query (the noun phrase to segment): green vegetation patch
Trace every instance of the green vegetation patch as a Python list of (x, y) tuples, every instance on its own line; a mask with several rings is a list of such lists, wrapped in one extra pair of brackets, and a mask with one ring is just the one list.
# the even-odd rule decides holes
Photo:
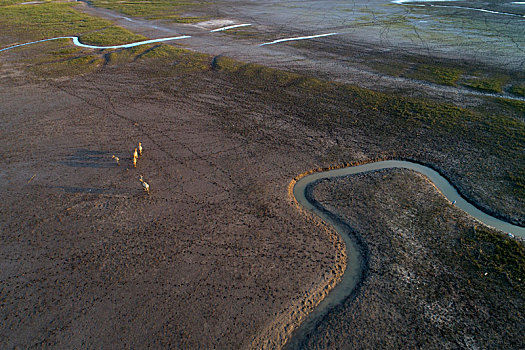
[(64, 47), (50, 52), (51, 55), (58, 56), (69, 55), (77, 53), (81, 51), (82, 50), (78, 47)]
[[(226, 57), (220, 57), (215, 60), (214, 65), (215, 68), (258, 80), (258, 85), (263, 84), (270, 84), (267, 86), (277, 86), (281, 87), (288, 86), (296, 82), (305, 82), (308, 80), (299, 74), (283, 71), (281, 71), (256, 64), (244, 64)], [(316, 79), (309, 79), (314, 81)]]
[(70, 76), (88, 73), (94, 70), (104, 63), (104, 60), (98, 56), (94, 55), (88, 55), (62, 61), (45, 64), (37, 65), (30, 68), (30, 71), (38, 75), (42, 75), (48, 77), (54, 77), (54, 78), (66, 76)]
[[(0, 7), (5, 6), (14, 5), (28, 2), (35, 1), (33, 0), (1, 0), (0, 3)], [(39, 3), (42, 2), (42, 3), (54, 1), (55, 0), (38, 0)], [(30, 6), (39, 5), (39, 4), (27, 4), (23, 6)]]
[(385, 62), (384, 60), (373, 60), (366, 63), (371, 68), (377, 71), (394, 77), (398, 77), (405, 73), (409, 67), (408, 63), (398, 62), (393, 63), (389, 62)]
[(461, 249), (466, 252), (463, 256), (476, 270), (480, 279), (489, 274), (494, 275), (507, 282), (514, 288), (525, 293), (525, 246), (510, 238), (493, 232), (483, 228), (475, 227), (469, 235), (465, 235), (461, 240)]
[(0, 31), (6, 33), (15, 38), (25, 40), (35, 40), (55, 37), (60, 36), (75, 36), (79, 34), (102, 29), (106, 27), (113, 26), (111, 22), (80, 13), (73, 8), (72, 4), (66, 3), (47, 3), (36, 6), (6, 6), (1, 8), (0, 15)]
[[(240, 38), (264, 38), (265, 36), (261, 33), (257, 31), (252, 27), (242, 27), (240, 28), (228, 30), (223, 32), (223, 34)], [(300, 43), (300, 41), (298, 41), (294, 43)]]
[(178, 48), (169, 45), (161, 44), (155, 46), (151, 49), (138, 56), (137, 59), (145, 60), (149, 60), (153, 59), (168, 63), (170, 64), (160, 70), (168, 69), (173, 73), (204, 71), (209, 70), (210, 68), (211, 57), (207, 54), (195, 53), (186, 49)]
[(512, 86), (510, 90), (511, 93), (520, 96), (525, 97), (525, 83), (521, 83), (523, 84), (517, 84)]
[(503, 86), (511, 79), (505, 75), (493, 75), (495, 76), (481, 77), (474, 78), (464, 81), (463, 85), (482, 91), (487, 92), (499, 93), (503, 92)]
[[(244, 64), (228, 58), (215, 59), (214, 68), (232, 74), (240, 86), (249, 86), (254, 90), (264, 92), (264, 97), (279, 105), (304, 123), (318, 130), (333, 130), (335, 127), (362, 130), (368, 134), (389, 143), (394, 150), (399, 148), (399, 152), (414, 152), (414, 145), (420, 144), (419, 135), (423, 134), (430, 140), (440, 140), (454, 144), (460, 143), (472, 145), (473, 149), (483, 150), (484, 154), (501, 159), (511, 169), (525, 163), (525, 155), (523, 151), (525, 144), (525, 123), (518, 118), (498, 112), (491, 112), (461, 108), (454, 105), (420, 98), (407, 97), (397, 93), (383, 93), (348, 85), (320, 80), (253, 64)], [(525, 182), (525, 174), (516, 173), (508, 185), (509, 191)], [(403, 135), (402, 139), (393, 140), (393, 135)]]
[[(123, 28), (114, 25), (109, 21), (90, 16), (79, 12), (69, 3), (46, 3), (35, 6), (28, 6), (22, 5), (1, 7), (0, 16), (0, 32), (9, 33), (9, 36), (3, 36), (6, 44), (50, 38), (60, 36), (78, 36), (81, 43), (103, 46), (119, 45), (144, 40), (144, 36), (137, 35)], [(31, 67), (31, 71), (37, 75), (42, 75), (54, 77), (87, 73), (107, 62), (114, 64), (132, 61), (151, 46), (140, 46), (107, 54), (102, 53), (94, 54), (98, 51), (76, 47), (71, 44), (71, 39), (57, 40), (37, 44), (41, 47), (31, 46), (24, 47), (16, 50), (31, 50), (33, 54), (23, 61)]]
[(146, 37), (139, 35), (133, 33), (123, 28), (115, 26), (104, 28), (104, 29), (80, 36), (79, 40), (83, 43), (86, 44), (101, 46), (106, 46), (124, 44), (145, 40), (147, 39)]
[(115, 0), (92, 0), (93, 6), (101, 7), (117, 11), (125, 14), (131, 16), (153, 19), (166, 19), (173, 20), (184, 23), (192, 23), (200, 21), (204, 18), (201, 17), (187, 17), (181, 16), (181, 12), (191, 7), (203, 5), (203, 2), (187, 0), (135, 0), (131, 1)]
[(438, 84), (454, 86), (464, 73), (464, 70), (456, 68), (452, 68), (444, 66), (438, 66), (422, 64), (416, 67), (416, 69), (404, 75), (407, 77), (427, 81)]
[(130, 48), (118, 50), (113, 51), (105, 55), (106, 63), (110, 65), (113, 65), (129, 63), (134, 61), (142, 54), (146, 51), (151, 49), (152, 45), (143, 45)]
[(525, 198), (525, 168), (522, 167), (517, 169), (515, 173), (509, 172), (508, 175), (511, 182), (515, 185), (514, 187), (514, 191), (516, 195), (520, 198)]
[(521, 101), (517, 100), (502, 98), (496, 98), (495, 100), (501, 105), (514, 111), (518, 115), (525, 117), (525, 101)]
[[(27, 54), (23, 55), (18, 61), (30, 65), (28, 66), (59, 62), (67, 60), (84, 55), (86, 54), (80, 47), (71, 46), (71, 42), (70, 39), (60, 39), (62, 40), (50, 41), (41, 44), (41, 47), (36, 49), (33, 47), (33, 51), (38, 51), (38, 55)], [(30, 48), (18, 48), (14, 50), (27, 50)]]

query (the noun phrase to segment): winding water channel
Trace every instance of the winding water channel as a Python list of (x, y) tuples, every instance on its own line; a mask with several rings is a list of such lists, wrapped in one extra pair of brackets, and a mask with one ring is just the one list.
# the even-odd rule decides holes
[(344, 302), (356, 289), (362, 279), (366, 263), (361, 249), (352, 233), (352, 229), (335, 215), (325, 209), (313, 199), (308, 194), (317, 183), (321, 180), (334, 178), (387, 169), (398, 168), (414, 170), (428, 177), (442, 194), (459, 208), (479, 221), (484, 224), (502, 231), (525, 239), (525, 227), (517, 226), (488, 215), (477, 208), (460, 195), (450, 182), (433, 169), (420, 164), (408, 161), (388, 160), (310, 174), (298, 180), (293, 189), (293, 194), (296, 199), (304, 208), (320, 217), (324, 221), (333, 226), (336, 231), (340, 234), (346, 246), (346, 251), (348, 259), (347, 266), (341, 281), (294, 332), (284, 349), (297, 349), (308, 336), (322, 318), (334, 307)]

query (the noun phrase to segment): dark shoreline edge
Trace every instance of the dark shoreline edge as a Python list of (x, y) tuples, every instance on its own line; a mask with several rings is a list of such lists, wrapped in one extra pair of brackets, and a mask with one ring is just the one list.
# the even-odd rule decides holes
[(306, 333), (300, 338), (295, 338), (296, 330), (300, 328), (300, 324), (292, 333), (291, 336), (284, 345), (283, 349), (300, 349), (304, 348), (306, 341), (310, 338), (311, 334), (315, 332), (321, 323), (330, 315), (333, 310), (341, 307), (345, 303), (356, 298), (361, 291), (361, 289), (369, 275), (370, 252), (365, 239), (355, 230), (339, 215), (330, 211), (314, 198), (313, 192), (316, 186), (323, 182), (331, 181), (325, 178), (317, 180), (312, 183), (308, 184), (305, 190), (305, 198), (318, 210), (329, 217), (333, 221), (346, 228), (350, 239), (354, 241), (362, 257), (360, 264), (360, 271), (357, 283), (349, 295), (346, 296), (343, 302), (328, 310), (319, 320), (312, 330)]

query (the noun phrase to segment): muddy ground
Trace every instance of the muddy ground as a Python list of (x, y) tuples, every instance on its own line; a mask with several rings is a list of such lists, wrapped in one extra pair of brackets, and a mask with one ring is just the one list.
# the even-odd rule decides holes
[[(1, 348), (64, 347), (278, 348), (305, 313), (314, 306), (339, 276), (346, 262), (340, 240), (329, 228), (307, 219), (292, 205), (286, 188), (294, 176), (313, 168), (378, 158), (401, 157), (420, 160), (441, 170), (465, 195), (485, 209), (516, 222), (524, 223), (523, 198), (517, 195), (510, 176), (521, 168), (515, 161), (520, 139), (509, 152), (504, 141), (521, 126), (494, 130), (489, 117), (448, 125), (392, 113), (383, 105), (360, 102), (359, 92), (309, 79), (282, 79), (282, 73), (248, 65), (236, 71), (209, 56), (205, 69), (177, 70), (179, 59), (105, 64), (88, 74), (56, 77), (28, 70), (36, 64), (30, 60), (54, 45), (44, 44), (1, 54), (0, 135), (4, 146), (0, 148), (0, 210)], [(375, 322), (374, 313), (362, 312), (364, 331), (370, 339), (382, 340), (385, 323)], [(362, 225), (384, 216), (384, 207), (363, 210)], [(131, 153), (140, 140), (145, 149), (136, 169), (131, 165)], [(432, 345), (462, 344), (457, 338), (432, 338)], [(422, 182), (398, 182), (400, 192), (414, 190)], [(138, 180), (143, 174), (152, 191), (147, 196)], [(473, 223), (452, 210), (451, 215), (472, 229)], [(462, 106), (470, 104), (470, 98), (454, 98)], [(486, 322), (474, 325), (484, 331), (493, 326)], [(384, 197), (394, 203), (395, 193), (384, 191)], [(341, 329), (333, 326), (326, 331), (332, 336)], [(424, 203), (444, 205), (440, 198)], [(112, 158), (112, 154), (122, 159), (119, 167)], [(504, 328), (505, 313), (497, 322)], [(378, 308), (387, 305), (370, 299)]]
[[(362, 240), (368, 251), (368, 275), (356, 298), (348, 301), (332, 312), (313, 332), (305, 347), (315, 349), (333, 348), (338, 349), (390, 349), (395, 348), (418, 349), (424, 348), (467, 349), (520, 349), (524, 343), (525, 325), (523, 318), (524, 307), (522, 294), (525, 282), (512, 276), (507, 269), (499, 270), (479, 257), (485, 254), (494, 254), (494, 247), (479, 237), (489, 234), (475, 221), (467, 217), (443, 198), (424, 176), (407, 170), (387, 170), (330, 181), (323, 181), (312, 190), (319, 203), (348, 222)], [(503, 242), (509, 238), (494, 238)]]
[[(262, 86), (244, 75), (211, 69), (202, 72), (174, 73), (166, 65), (138, 62), (125, 65), (103, 67), (97, 72), (65, 79), (34, 78), (12, 62), (2, 66), (10, 75), (1, 92), (2, 140), (2, 194), (2, 297), (0, 310), (2, 347), (206, 347), (231, 348), (279, 346), (304, 312), (313, 306), (342, 271), (345, 261), (339, 239), (329, 230), (306, 219), (287, 198), (287, 186), (292, 178), (303, 171), (348, 159), (361, 160), (399, 153), (429, 148), (440, 138), (428, 137), (408, 145), (396, 135), (386, 136), (378, 125), (367, 130), (354, 123), (343, 123), (336, 129), (326, 125), (326, 115), (337, 103), (346, 110), (348, 102), (335, 95), (313, 109), (294, 88)], [(449, 169), (457, 148), (444, 148), (426, 156), (441, 168)], [(131, 166), (131, 152), (140, 140), (145, 149), (136, 169)], [(142, 174), (151, 187), (150, 196), (143, 192), (137, 177)], [(461, 150), (461, 154), (478, 154), (475, 143)], [(367, 210), (366, 218), (374, 220), (380, 211)], [(121, 158), (120, 167), (110, 158), (114, 154)], [(475, 161), (465, 156), (465, 170)], [(379, 336), (378, 330), (369, 326), (365, 331)], [(287, 99), (276, 98), (285, 91)]]

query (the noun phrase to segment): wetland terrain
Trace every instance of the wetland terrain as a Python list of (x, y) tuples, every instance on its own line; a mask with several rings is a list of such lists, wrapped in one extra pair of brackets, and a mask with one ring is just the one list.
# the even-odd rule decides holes
[[(425, 177), (408, 170), (391, 169), (322, 181), (310, 188), (310, 199), (346, 224), (363, 255), (357, 288), (309, 329), (306, 337), (296, 339), (293, 332), (340, 281), (352, 260), (335, 228), (299, 207), (289, 189), (295, 178), (311, 171), (387, 159), (409, 159), (436, 169), (469, 201), (482, 211), (518, 226), (525, 225), (525, 76), (523, 62), (525, 6), (488, 1), (425, 2), (396, 4), (386, 1), (338, 1), (280, 2), (223, 1), (213, 2), (136, 1), (44, 2), (25, 4), (11, 0), (0, 2), (0, 48), (68, 35), (88, 47), (77, 47), (71, 39), (48, 41), (0, 51), (1, 200), (0, 209), (0, 348), (281, 348), (288, 342), (288, 348), (521, 348), (524, 343), (525, 250), (522, 242), (480, 223), (447, 201)], [(184, 36), (189, 38), (123, 48), (101, 49), (140, 41)], [(132, 151), (140, 141), (145, 148), (134, 169)], [(141, 189), (140, 174), (150, 183), (149, 195)], [(281, 39), (313, 37), (265, 45)], [(118, 166), (111, 155), (121, 158)]]

